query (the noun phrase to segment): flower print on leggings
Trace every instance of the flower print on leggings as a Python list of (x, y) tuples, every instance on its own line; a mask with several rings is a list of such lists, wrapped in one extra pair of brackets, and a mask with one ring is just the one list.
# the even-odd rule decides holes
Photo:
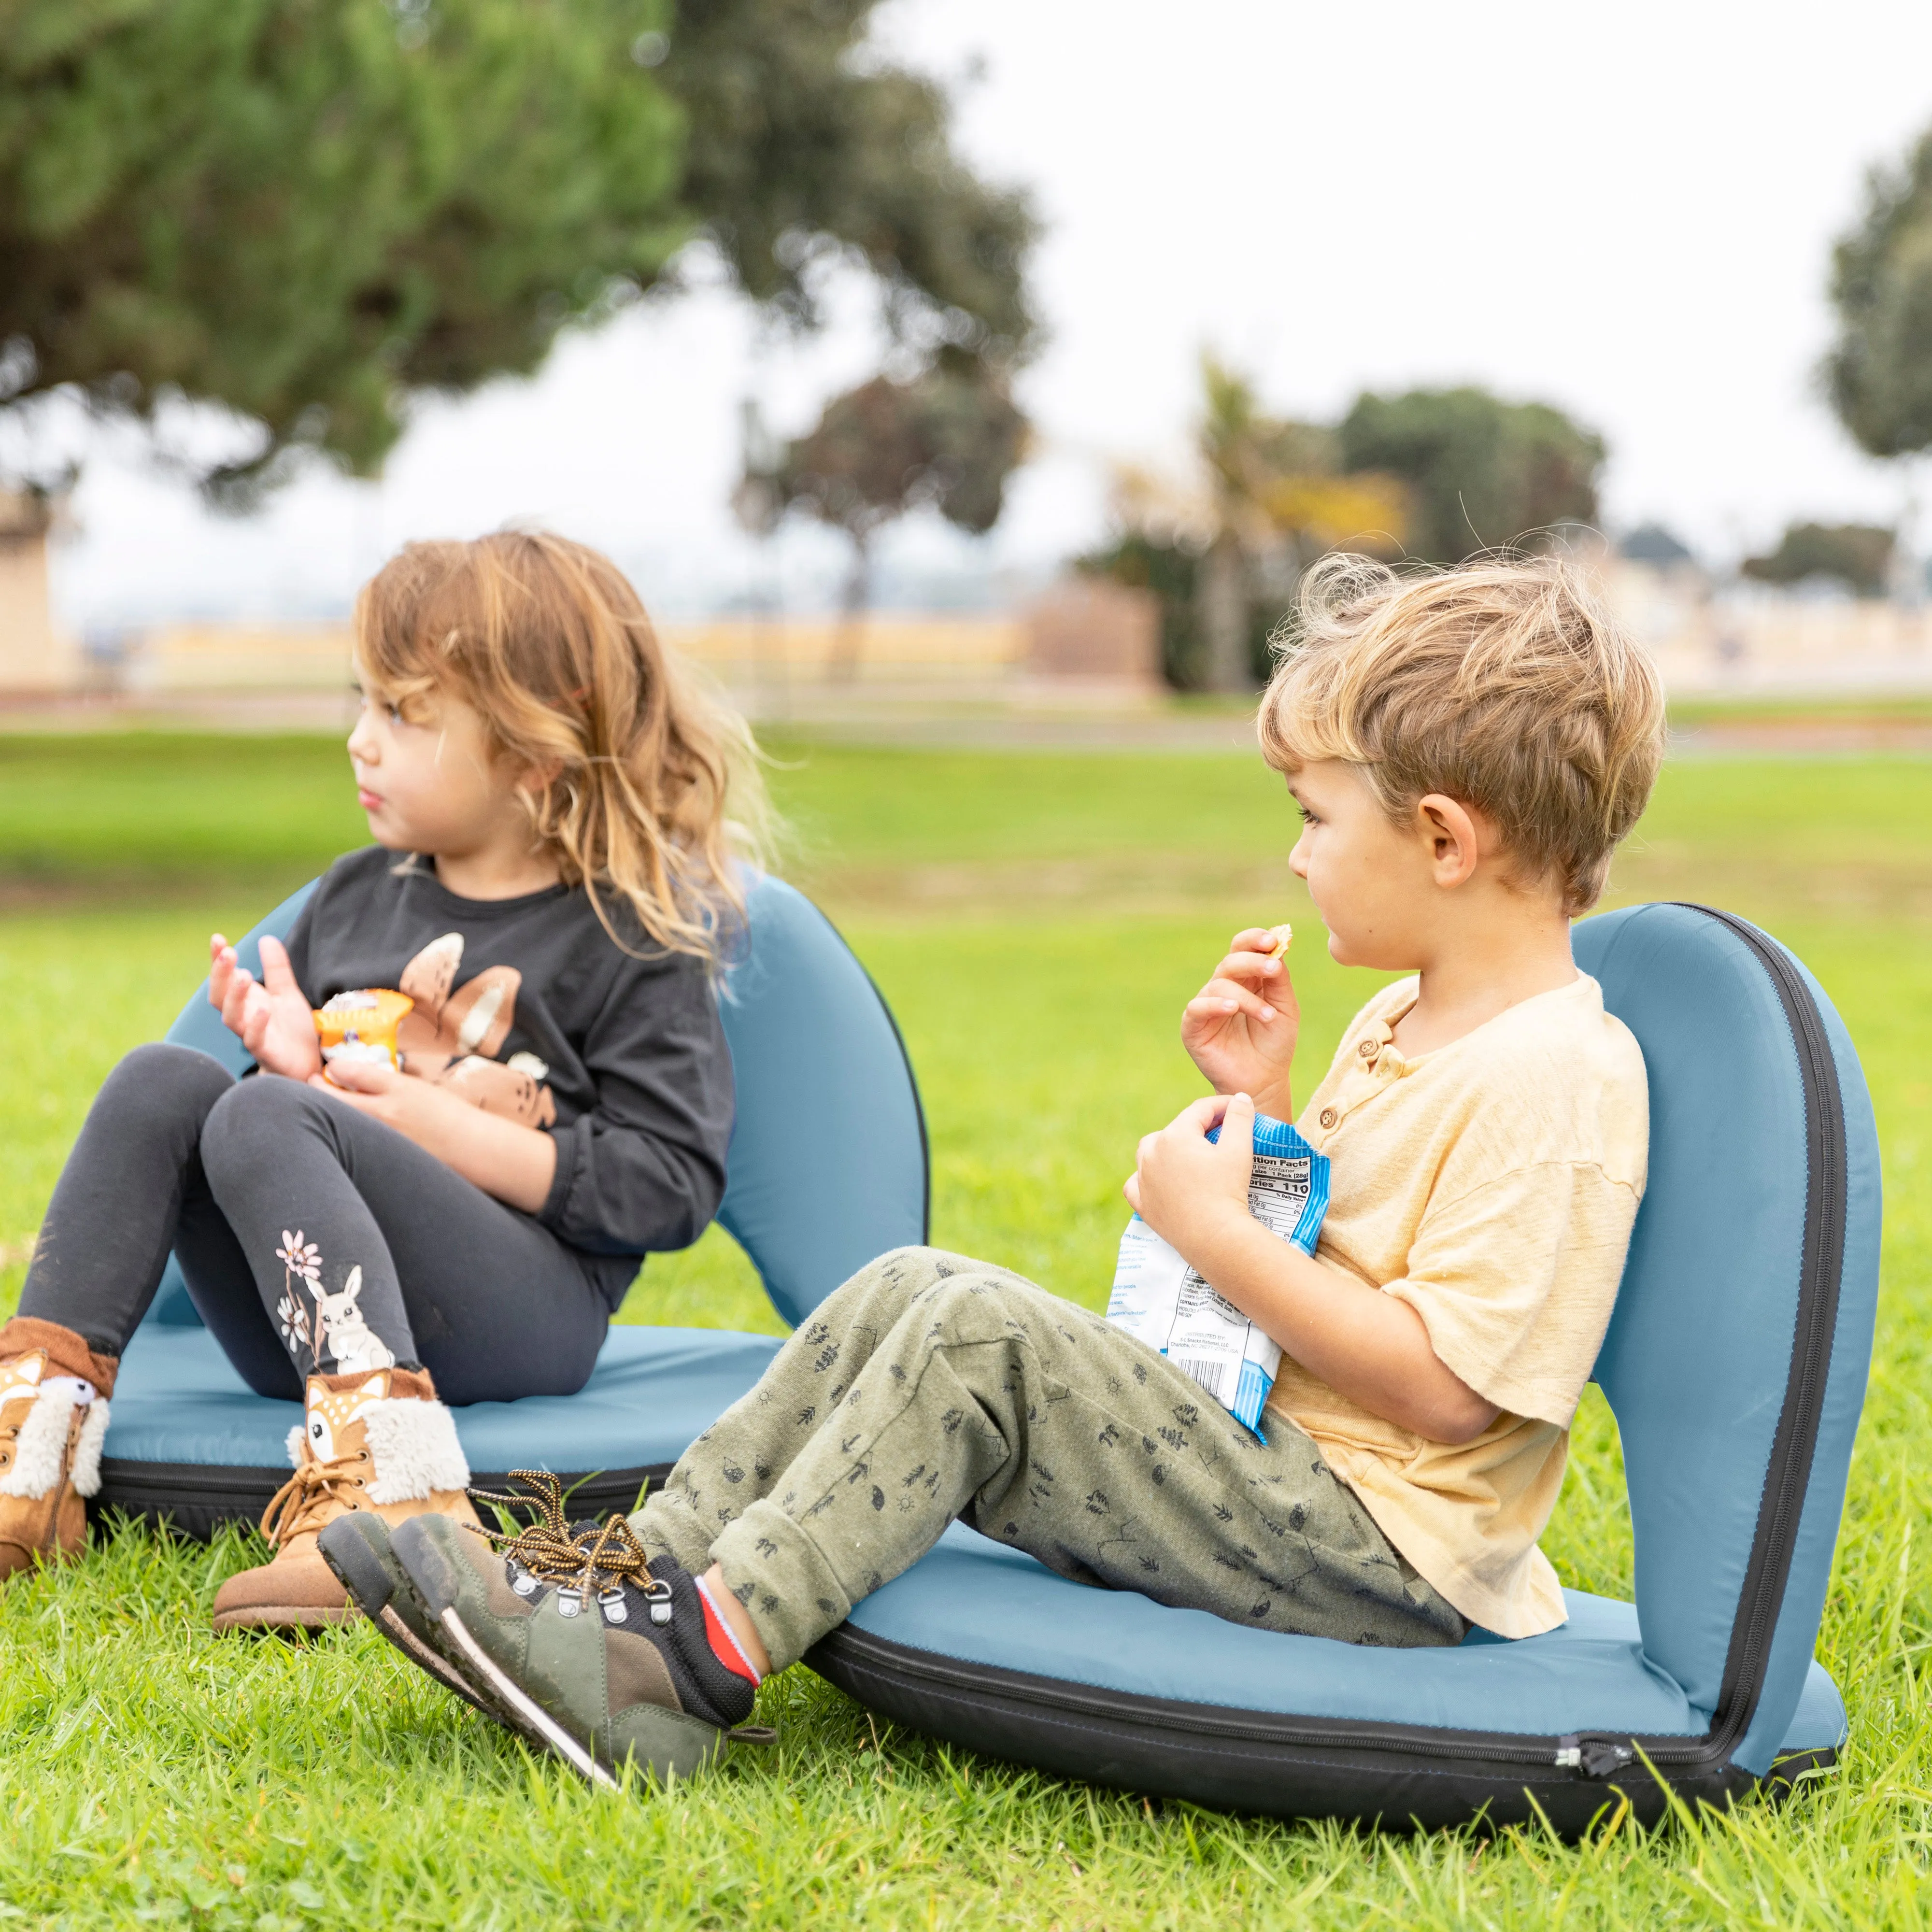
[(318, 1295), (320, 1292), (320, 1252), (318, 1245), (305, 1240), (302, 1231), (282, 1232), (282, 1245), (275, 1250), (276, 1258), (283, 1263), (285, 1272), (284, 1292), (276, 1307), (280, 1334), (285, 1346), (299, 1363), (302, 1351), (307, 1351), (310, 1366), (316, 1366), (318, 1354), (308, 1311), (296, 1286), (298, 1280)]
[[(321, 1285), (321, 1255), (317, 1244), (305, 1241), (302, 1231), (284, 1232), (276, 1255), (285, 1268), (284, 1292), (277, 1306), (283, 1340), (298, 1362), (298, 1346), (307, 1351), (312, 1372), (360, 1373), (394, 1366), (397, 1357), (368, 1326), (357, 1305), (364, 1282), (361, 1266), (352, 1267), (340, 1289), (332, 1294)], [(296, 1283), (300, 1282), (316, 1304), (312, 1313), (302, 1301)]]

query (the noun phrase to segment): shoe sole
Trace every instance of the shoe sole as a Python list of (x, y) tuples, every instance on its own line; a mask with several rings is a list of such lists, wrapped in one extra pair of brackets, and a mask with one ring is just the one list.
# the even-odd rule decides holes
[(321, 1548), (323, 1559), (349, 1594), (356, 1608), (410, 1663), (494, 1723), (508, 1725), (505, 1714), (446, 1659), (423, 1642), (393, 1606), (392, 1598), (398, 1586), (368, 1545), (357, 1535)]
[(242, 1630), (316, 1629), (345, 1624), (353, 1621), (357, 1612), (348, 1606), (339, 1610), (299, 1606), (256, 1606), (215, 1614), (212, 1619), (213, 1630), (218, 1634)]
[(437, 1622), (470, 1666), (489, 1687), (513, 1728), (560, 1758), (596, 1787), (614, 1791), (622, 1789), (609, 1768), (538, 1706), (488, 1654), (466, 1628), (458, 1611), (452, 1605), (441, 1610)]

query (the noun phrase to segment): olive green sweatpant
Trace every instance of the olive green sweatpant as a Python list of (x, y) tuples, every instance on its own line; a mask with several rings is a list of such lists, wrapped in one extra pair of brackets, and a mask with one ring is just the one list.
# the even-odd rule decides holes
[(1183, 1372), (1117, 1328), (1003, 1269), (936, 1250), (908, 1248), (883, 1256), (837, 1291), (788, 1340), (758, 1384), (695, 1442), (632, 1522), (646, 1545), (700, 1574), (714, 1560), (753, 1619), (776, 1668), (784, 1667), (845, 1618), (854, 1603), (910, 1567), (956, 1518), (1072, 1578), (1271, 1629), (1388, 1646), (1452, 1645), (1466, 1634), (1462, 1618), (1394, 1549), (1305, 1434), (1270, 1413), (1259, 1442)]

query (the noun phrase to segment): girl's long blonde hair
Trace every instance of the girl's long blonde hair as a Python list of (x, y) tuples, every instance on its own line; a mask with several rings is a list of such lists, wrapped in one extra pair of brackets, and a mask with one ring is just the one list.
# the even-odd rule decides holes
[(745, 912), (741, 862), (764, 862), (773, 825), (752, 732), (730, 704), (665, 653), (634, 586), (606, 556), (554, 535), (508, 531), (467, 542), (421, 542), (406, 546), (362, 590), (353, 626), (362, 674), (386, 700), (399, 703), (435, 686), (470, 704), (482, 718), (499, 754), (530, 766), (538, 778), (520, 792), (536, 841), (555, 858), (566, 884), (582, 886), (613, 940), (632, 951), (640, 935), (620, 931), (610, 902), (633, 914), (644, 940), (720, 966)]

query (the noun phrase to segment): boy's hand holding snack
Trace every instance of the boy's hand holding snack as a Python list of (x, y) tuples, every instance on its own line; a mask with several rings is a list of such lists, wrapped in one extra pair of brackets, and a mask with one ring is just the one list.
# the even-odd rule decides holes
[(303, 1081), (322, 1071), (322, 1057), (309, 1001), (295, 980), (286, 950), (278, 940), (266, 936), (260, 943), (261, 981), (237, 963), (236, 950), (219, 933), (212, 935), (208, 997), (230, 1031), (237, 1035), (264, 1072)]
[(1233, 936), (1228, 953), (1184, 1012), (1181, 1033), (1184, 1046), (1218, 1094), (1248, 1094), (1258, 1110), (1284, 1120), (1294, 1118), (1289, 1078), (1300, 1028), (1298, 1005), (1285, 962), (1289, 928), (1285, 926), (1270, 929), (1246, 928)]
[[(1126, 1181), (1123, 1192), (1136, 1212), (1162, 1238), (1184, 1256), (1210, 1249), (1229, 1222), (1249, 1220), (1256, 1107), (1248, 1094), (1204, 1096), (1184, 1109), (1168, 1126), (1143, 1137), (1138, 1145), (1136, 1173)], [(1205, 1137), (1217, 1126), (1221, 1131), (1216, 1141)]]

